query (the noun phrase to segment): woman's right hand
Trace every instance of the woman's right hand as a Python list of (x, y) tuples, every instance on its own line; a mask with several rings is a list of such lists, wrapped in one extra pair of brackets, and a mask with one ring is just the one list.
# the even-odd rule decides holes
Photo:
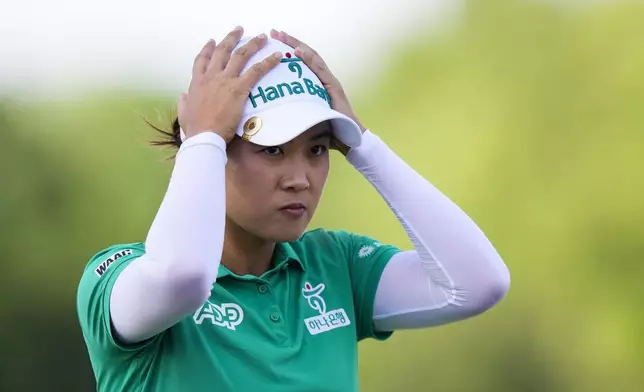
[(221, 136), (227, 144), (234, 136), (242, 115), (245, 104), (251, 89), (262, 77), (279, 64), (282, 57), (281, 53), (277, 52), (252, 66), (244, 74), (240, 75), (250, 58), (260, 50), (266, 43), (267, 38), (265, 34), (257, 36), (233, 52), (243, 34), (243, 29), (239, 27), (232, 31), (217, 46), (212, 39), (205, 45), (194, 61), (191, 83), (187, 94), (181, 94), (178, 106), (179, 123), (187, 138), (203, 132), (214, 132)]

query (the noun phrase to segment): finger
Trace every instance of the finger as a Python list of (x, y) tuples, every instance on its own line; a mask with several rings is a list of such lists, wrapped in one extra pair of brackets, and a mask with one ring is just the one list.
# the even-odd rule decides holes
[(282, 41), (283, 42), (280, 38), (279, 31), (278, 31), (275, 29), (271, 29), (270, 34), (271, 38)]
[(271, 33), (271, 37), (280, 41), (293, 48), (295, 48), (299, 46), (305, 46), (307, 45), (294, 37), (291, 36), (283, 31), (278, 31), (272, 28)]
[(260, 62), (256, 63), (247, 70), (241, 77), (241, 83), (245, 88), (250, 89), (264, 76), (279, 64), (282, 58), (283, 54), (280, 52), (275, 52), (270, 56), (266, 58)]
[[(302, 58), (307, 65), (312, 69), (315, 67), (318, 71), (328, 70), (324, 61), (314, 49), (296, 38), (282, 31), (280, 33), (274, 30), (270, 33), (275, 35), (276, 39), (294, 48), (296, 56)], [(306, 61), (302, 56), (307, 56)]]
[(312, 48), (298, 39), (283, 31), (279, 31), (272, 29), (270, 33), (272, 38), (276, 39), (294, 48), (296, 56), (302, 59), (305, 64), (315, 73), (323, 84), (327, 85), (339, 83), (319, 54)]
[(214, 40), (210, 39), (204, 46), (199, 53), (195, 59), (193, 65), (193, 71), (192, 69), (193, 76), (198, 76), (203, 74), (206, 70), (211, 58), (215, 48), (216, 44)]
[(238, 26), (228, 34), (215, 48), (208, 66), (208, 70), (223, 70), (230, 59), (230, 55), (241, 38), (243, 34), (243, 27)]
[(318, 77), (322, 83), (326, 85), (333, 84), (336, 82), (336, 78), (331, 72), (322, 58), (309, 47), (295, 47), (295, 55), (301, 59)]
[(255, 55), (267, 42), (267, 38), (265, 34), (260, 34), (260, 35), (252, 39), (248, 42), (235, 50), (226, 66), (225, 71), (238, 76), (246, 65), (251, 57)]

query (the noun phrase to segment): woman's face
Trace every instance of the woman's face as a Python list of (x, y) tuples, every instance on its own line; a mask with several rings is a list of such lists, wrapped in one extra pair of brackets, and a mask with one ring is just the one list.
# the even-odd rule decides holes
[(329, 171), (329, 149), (331, 141), (331, 129), (328, 121), (313, 127), (286, 144), (280, 146), (266, 147), (239, 140), (231, 144), (228, 151), (228, 162), (226, 169), (227, 218), (235, 225), (259, 238), (277, 242), (286, 242), (296, 240), (304, 232), (318, 205)]

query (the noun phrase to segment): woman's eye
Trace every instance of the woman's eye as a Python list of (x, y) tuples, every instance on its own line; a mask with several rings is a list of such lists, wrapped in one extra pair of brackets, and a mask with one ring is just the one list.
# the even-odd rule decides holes
[(277, 156), (283, 153), (280, 147), (268, 147), (262, 150), (266, 155), (273, 156)]
[(311, 151), (314, 155), (322, 155), (329, 149), (325, 146), (321, 145), (317, 145), (312, 148)]

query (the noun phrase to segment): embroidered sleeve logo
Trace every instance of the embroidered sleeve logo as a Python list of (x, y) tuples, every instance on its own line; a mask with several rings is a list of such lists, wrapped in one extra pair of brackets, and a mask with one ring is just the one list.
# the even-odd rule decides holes
[(314, 287), (307, 281), (302, 290), (302, 295), (307, 300), (310, 307), (320, 314), (306, 319), (305, 318), (304, 322), (310, 334), (315, 335), (338, 328), (350, 325), (351, 323), (344, 309), (340, 308), (326, 312), (326, 303), (320, 294), (325, 290), (325, 285), (321, 283)]

